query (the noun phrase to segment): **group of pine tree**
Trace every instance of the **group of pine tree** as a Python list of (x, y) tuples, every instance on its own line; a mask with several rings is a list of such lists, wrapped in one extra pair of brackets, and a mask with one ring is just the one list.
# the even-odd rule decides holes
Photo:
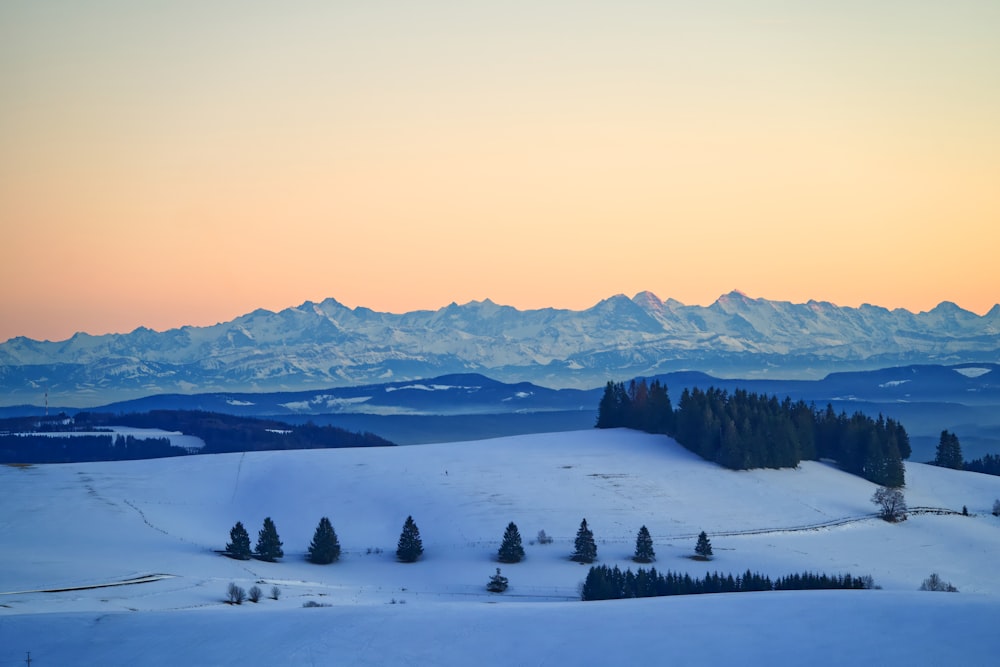
[(870, 577), (858, 577), (850, 575), (833, 575), (806, 573), (790, 575), (773, 581), (768, 577), (748, 570), (741, 576), (710, 574), (701, 579), (669, 571), (662, 573), (653, 568), (648, 571), (640, 567), (635, 574), (628, 568), (624, 573), (616, 566), (610, 567), (604, 565), (591, 567), (582, 589), (581, 597), (584, 601), (701, 594), (783, 590), (866, 589), (874, 587)]
[(608, 382), (599, 404), (596, 427), (601, 428), (627, 427), (648, 432), (669, 435), (686, 448), (706, 459), (732, 469), (773, 468), (795, 467), (803, 460), (833, 459), (845, 470), (883, 486), (899, 487), (905, 484), (903, 460), (911, 455), (909, 437), (900, 422), (879, 415), (877, 420), (858, 412), (849, 417), (844, 411), (838, 415), (830, 404), (822, 411), (804, 402), (736, 390), (731, 393), (720, 389), (683, 389), (677, 409), (673, 407), (666, 386), (658, 380), (631, 380), (627, 389), (622, 382)]
[[(230, 532), (230, 540), (223, 553), (232, 558), (242, 560), (256, 559), (273, 562), (285, 555), (274, 522), (268, 516), (264, 520), (255, 549), (251, 549), (249, 534), (241, 522), (237, 522)], [(324, 516), (320, 519), (307, 552), (307, 559), (314, 564), (329, 564), (340, 560), (341, 548), (338, 537), (328, 517)], [(408, 516), (401, 531), (396, 554), (400, 562), (416, 562), (424, 551), (418, 528), (412, 517)], [(520, 546), (520, 536), (516, 537)]]

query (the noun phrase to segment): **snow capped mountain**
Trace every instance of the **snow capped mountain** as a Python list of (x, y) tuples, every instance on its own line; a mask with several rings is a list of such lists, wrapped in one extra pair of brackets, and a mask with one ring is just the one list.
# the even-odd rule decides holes
[(920, 363), (993, 362), (1000, 352), (1000, 305), (982, 317), (946, 302), (922, 314), (867, 305), (851, 309), (813, 300), (803, 304), (752, 298), (733, 290), (707, 307), (685, 305), (644, 291), (631, 298), (618, 294), (582, 311), (549, 308), (522, 311), (487, 300), (401, 314), (383, 313), (360, 307), (350, 309), (332, 298), (275, 312), (260, 309), (226, 322), (206, 327), (183, 327), (159, 333), (142, 327), (130, 333), (96, 336), (80, 333), (65, 341), (53, 342), (16, 337), (0, 345), (0, 403), (40, 402), (44, 391), (66, 405), (86, 405), (97, 395), (104, 402), (161, 392), (296, 390), (417, 379), (452, 373), (485, 373), (502, 381), (529, 381), (551, 387), (595, 387), (608, 380), (680, 370), (701, 370), (721, 376), (774, 377), (820, 377), (828, 372)]

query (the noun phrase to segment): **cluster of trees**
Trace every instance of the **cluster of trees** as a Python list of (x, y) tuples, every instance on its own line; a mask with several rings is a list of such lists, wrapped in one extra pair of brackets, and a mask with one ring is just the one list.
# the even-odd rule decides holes
[(12, 463), (35, 464), (129, 460), (178, 456), (188, 454), (186, 449), (172, 446), (168, 438), (140, 439), (130, 435), (81, 435), (51, 436), (26, 434), (0, 434), (0, 463)]
[(599, 404), (596, 427), (601, 428), (627, 427), (672, 436), (682, 445), (706, 459), (732, 469), (796, 467), (801, 460), (834, 459), (845, 470), (881, 485), (896, 487), (905, 485), (903, 460), (912, 454), (909, 438), (901, 423), (880, 415), (876, 420), (859, 412), (850, 417), (844, 412), (837, 414), (829, 404), (823, 412), (805, 403), (738, 390), (732, 393), (719, 389), (684, 389), (675, 411), (666, 388), (656, 379), (649, 385), (642, 379), (631, 381), (627, 389), (623, 383), (608, 382)]
[(1000, 476), (1000, 455), (994, 455), (988, 454), (980, 458), (965, 462), (964, 469), (968, 471)]
[(629, 568), (623, 573), (618, 567), (594, 566), (590, 570), (582, 588), (581, 597), (583, 601), (701, 594), (782, 590), (847, 589), (873, 589), (873, 582), (870, 576), (856, 577), (849, 574), (832, 576), (824, 574), (803, 573), (791, 575), (772, 581), (769, 577), (747, 570), (743, 575), (737, 576), (712, 573), (701, 579), (669, 571), (662, 573), (653, 568), (648, 571), (640, 567), (635, 574)]
[(255, 549), (251, 551), (249, 535), (241, 522), (236, 523), (230, 532), (230, 541), (226, 546), (224, 553), (232, 558), (240, 560), (248, 560), (253, 557), (269, 562), (273, 562), (279, 558), (283, 557), (282, 543), (279, 538), (275, 525), (268, 516), (264, 520), (262, 529), (258, 532), (258, 539)]

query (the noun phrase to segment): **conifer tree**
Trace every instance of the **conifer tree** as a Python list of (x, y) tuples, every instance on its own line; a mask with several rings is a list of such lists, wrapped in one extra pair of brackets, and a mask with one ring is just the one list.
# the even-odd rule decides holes
[(592, 532), (587, 525), (586, 519), (584, 517), (578, 530), (575, 540), (574, 551), (570, 559), (580, 563), (592, 563), (597, 557), (597, 549)]
[(283, 557), (282, 543), (280, 540), (274, 524), (270, 517), (264, 519), (262, 528), (259, 532), (256, 548), (256, 554), (259, 559), (269, 562), (273, 562), (277, 559)]
[(249, 560), (251, 556), (250, 538), (246, 530), (241, 522), (237, 522), (230, 532), (230, 542), (226, 544), (225, 554), (232, 558), (242, 560)]
[(961, 470), (964, 467), (960, 444), (958, 436), (945, 430), (941, 434), (938, 446), (937, 446), (934, 464), (938, 466)]
[(423, 552), (422, 542), (416, 525), (411, 516), (408, 516), (405, 522), (398, 542), (398, 546), (396, 554), (399, 561), (408, 563), (413, 562), (419, 559)]
[(505, 563), (516, 563), (521, 561), (525, 556), (525, 552), (522, 544), (522, 540), (515, 522), (510, 522), (506, 528), (498, 554), (498, 561)]
[(339, 541), (330, 521), (327, 517), (321, 517), (308, 550), (308, 558), (310, 562), (318, 564), (329, 564), (338, 560), (341, 552)]
[(705, 531), (703, 531), (699, 534), (695, 550), (696, 554), (703, 559), (709, 559), (713, 554), (712, 547)]
[(634, 562), (645, 563), (649, 563), (655, 560), (655, 553), (651, 536), (646, 526), (644, 524), (640, 529), (637, 535), (635, 551), (633, 558)]

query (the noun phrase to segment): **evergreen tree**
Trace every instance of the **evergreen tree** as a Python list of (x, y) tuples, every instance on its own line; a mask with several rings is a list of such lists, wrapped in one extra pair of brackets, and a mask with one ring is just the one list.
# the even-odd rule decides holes
[(609, 381), (606, 386), (598, 407), (597, 428), (614, 428), (627, 426), (630, 410), (630, 400), (623, 383), (617, 383)]
[(655, 560), (655, 553), (651, 536), (646, 526), (644, 524), (640, 529), (637, 535), (635, 551), (633, 558), (634, 562), (645, 563), (649, 563)]
[(597, 557), (597, 549), (593, 534), (590, 530), (587, 525), (586, 519), (584, 517), (578, 530), (575, 540), (575, 549), (570, 559), (580, 563), (592, 563)]
[(225, 554), (232, 558), (242, 560), (249, 560), (251, 556), (250, 538), (246, 530), (241, 522), (237, 522), (230, 532), (230, 542), (226, 544)]
[(506, 528), (498, 554), (498, 561), (505, 563), (516, 563), (521, 561), (525, 556), (525, 552), (522, 544), (522, 540), (517, 527), (514, 522), (510, 522)]
[(422, 542), (420, 537), (418, 528), (412, 518), (412, 516), (408, 516), (405, 522), (398, 542), (398, 546), (396, 554), (399, 561), (409, 563), (414, 562), (419, 559), (423, 552)]
[(703, 559), (709, 559), (713, 554), (712, 546), (705, 531), (703, 531), (699, 534), (695, 550), (696, 554)]
[(338, 560), (341, 552), (339, 541), (330, 521), (327, 517), (321, 517), (308, 550), (308, 560), (313, 563), (320, 564), (329, 564)]
[(487, 589), (489, 592), (500, 593), (504, 592), (508, 586), (508, 579), (501, 575), (501, 571), (500, 568), (496, 568), (496, 574), (491, 577), (487, 585)]
[(935, 457), (934, 464), (938, 466), (961, 470), (964, 467), (960, 444), (957, 436), (944, 429), (941, 434)]
[(274, 524), (270, 517), (264, 519), (262, 530), (259, 531), (258, 540), (256, 546), (256, 556), (261, 560), (269, 562), (273, 562), (277, 559), (283, 557), (282, 543), (280, 540)]

